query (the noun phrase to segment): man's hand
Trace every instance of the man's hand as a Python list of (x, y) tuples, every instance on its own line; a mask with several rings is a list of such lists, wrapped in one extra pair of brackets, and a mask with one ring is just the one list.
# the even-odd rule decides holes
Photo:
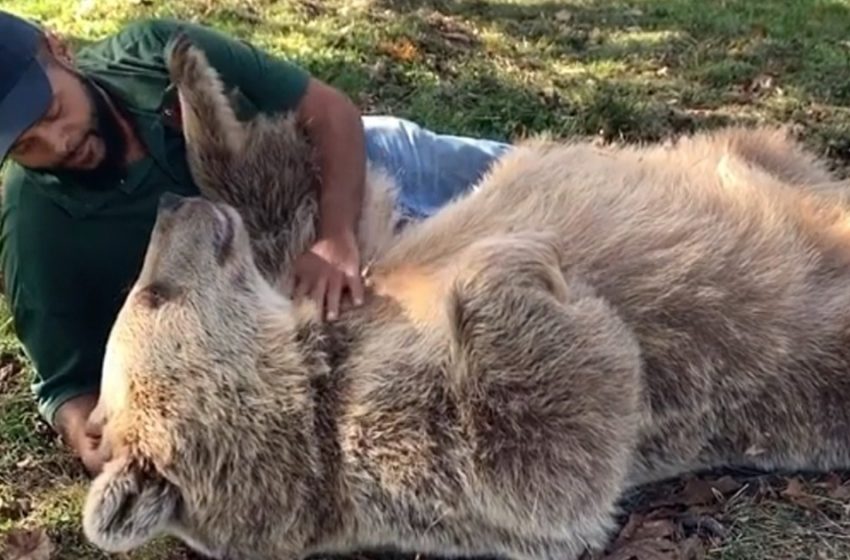
[(350, 300), (342, 300), (343, 291), (347, 289), (354, 305), (361, 305), (363, 297), (363, 287), (360, 275), (360, 257), (355, 234), (364, 198), (366, 164), (365, 134), (359, 109), (342, 92), (312, 77), (297, 110), (299, 120), (305, 125), (318, 151), (320, 172), (319, 213), (317, 242), (295, 262), (295, 297), (310, 296), (328, 320), (334, 320)]
[(101, 425), (88, 421), (97, 401), (97, 395), (87, 394), (69, 400), (60, 407), (56, 415), (56, 424), (57, 430), (65, 443), (75, 455), (79, 457), (90, 476), (95, 476), (101, 471), (106, 459), (103, 455), (100, 443), (101, 437)]
[(87, 424), (84, 434), (78, 441), (76, 450), (84, 466), (92, 478), (100, 473), (107, 459), (102, 452), (100, 425)]
[(337, 235), (320, 238), (310, 249), (299, 257), (295, 264), (295, 290), (294, 295), (296, 299), (306, 296), (312, 298), (328, 320), (335, 320), (339, 315), (343, 291), (347, 288), (352, 304), (359, 306), (363, 302), (363, 285), (360, 275), (360, 258), (356, 239), (353, 233), (344, 233)]

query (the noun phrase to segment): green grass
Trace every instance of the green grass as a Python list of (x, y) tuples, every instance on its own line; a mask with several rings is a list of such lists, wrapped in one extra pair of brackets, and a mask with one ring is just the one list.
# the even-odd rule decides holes
[[(414, 0), (176, 0), (172, 5), (160, 0), (0, 0), (1, 8), (39, 19), (81, 46), (114, 31), (139, 16), (174, 16), (208, 23), (292, 59), (349, 94), (365, 112), (406, 116), (438, 131), (511, 140), (543, 131), (562, 137), (593, 135), (608, 141), (653, 141), (675, 134), (737, 122), (786, 122), (812, 148), (826, 155), (843, 174), (850, 162), (850, 0), (636, 0), (630, 1)], [(19, 527), (45, 527), (61, 558), (101, 558), (83, 542), (79, 529), (79, 501), (86, 486), (79, 465), (64, 454), (34, 411), (28, 387), (31, 373), (2, 310), (0, 314), (0, 362), (10, 368), (0, 375), (0, 534)], [(848, 513), (837, 505), (830, 510), (830, 531), (792, 504), (764, 496), (725, 504), (722, 515), (732, 532), (709, 551), (709, 558), (830, 558), (848, 555)], [(161, 542), (133, 558), (179, 558), (182, 553)]]

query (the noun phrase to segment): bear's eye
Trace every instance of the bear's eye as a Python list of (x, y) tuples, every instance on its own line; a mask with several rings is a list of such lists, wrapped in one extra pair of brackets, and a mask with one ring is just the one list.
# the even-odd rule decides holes
[(151, 309), (156, 309), (165, 303), (173, 299), (177, 294), (177, 289), (172, 285), (165, 282), (157, 281), (147, 285), (139, 291), (136, 296), (139, 303), (144, 306)]

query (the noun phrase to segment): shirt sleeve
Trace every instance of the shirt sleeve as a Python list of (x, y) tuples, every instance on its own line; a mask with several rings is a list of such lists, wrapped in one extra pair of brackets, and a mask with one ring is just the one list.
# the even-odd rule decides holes
[(93, 330), (94, 325), (81, 313), (54, 313), (24, 304), (13, 306), (13, 317), (16, 330), (35, 371), (35, 378), (32, 384), (39, 413), (51, 426), (55, 426), (55, 413), (69, 399), (86, 394), (96, 394), (99, 389), (102, 355), (105, 340), (93, 340), (99, 334)]
[[(92, 275), (89, 264), (73, 247), (76, 237), (63, 234), (66, 228), (49, 226), (62, 219), (53, 215), (58, 209), (41, 203), (33, 192), (34, 187), (21, 172), (6, 173), (0, 237), (0, 255), (4, 279), (4, 295), (10, 311), (15, 332), (34, 371), (34, 379), (31, 385), (39, 412), (52, 427), (56, 410), (71, 397), (98, 392), (103, 350), (109, 327), (106, 300), (88, 287), (84, 277)], [(20, 204), (20, 198), (27, 198), (26, 203)]]
[(236, 88), (252, 102), (262, 112), (273, 112), (291, 110), (295, 108), (305, 93), (311, 75), (297, 64), (259, 48), (246, 41), (202, 25), (176, 20), (156, 20), (157, 34), (166, 50), (170, 40), (179, 31), (183, 31), (192, 39), (193, 43), (204, 51), (210, 63), (219, 73), (226, 84)]

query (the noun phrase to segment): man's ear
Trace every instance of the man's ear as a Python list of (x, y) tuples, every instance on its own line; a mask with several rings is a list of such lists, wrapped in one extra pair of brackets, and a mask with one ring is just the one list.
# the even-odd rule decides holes
[(72, 65), (74, 61), (73, 53), (67, 41), (51, 30), (45, 28), (44, 35), (49, 51), (57, 60), (65, 65)]
[(93, 481), (87, 495), (83, 512), (83, 528), (86, 536), (92, 544), (107, 552), (128, 552), (167, 532), (175, 517), (179, 499), (179, 490), (164, 478), (151, 466), (141, 464), (137, 461), (122, 458), (109, 462)]

